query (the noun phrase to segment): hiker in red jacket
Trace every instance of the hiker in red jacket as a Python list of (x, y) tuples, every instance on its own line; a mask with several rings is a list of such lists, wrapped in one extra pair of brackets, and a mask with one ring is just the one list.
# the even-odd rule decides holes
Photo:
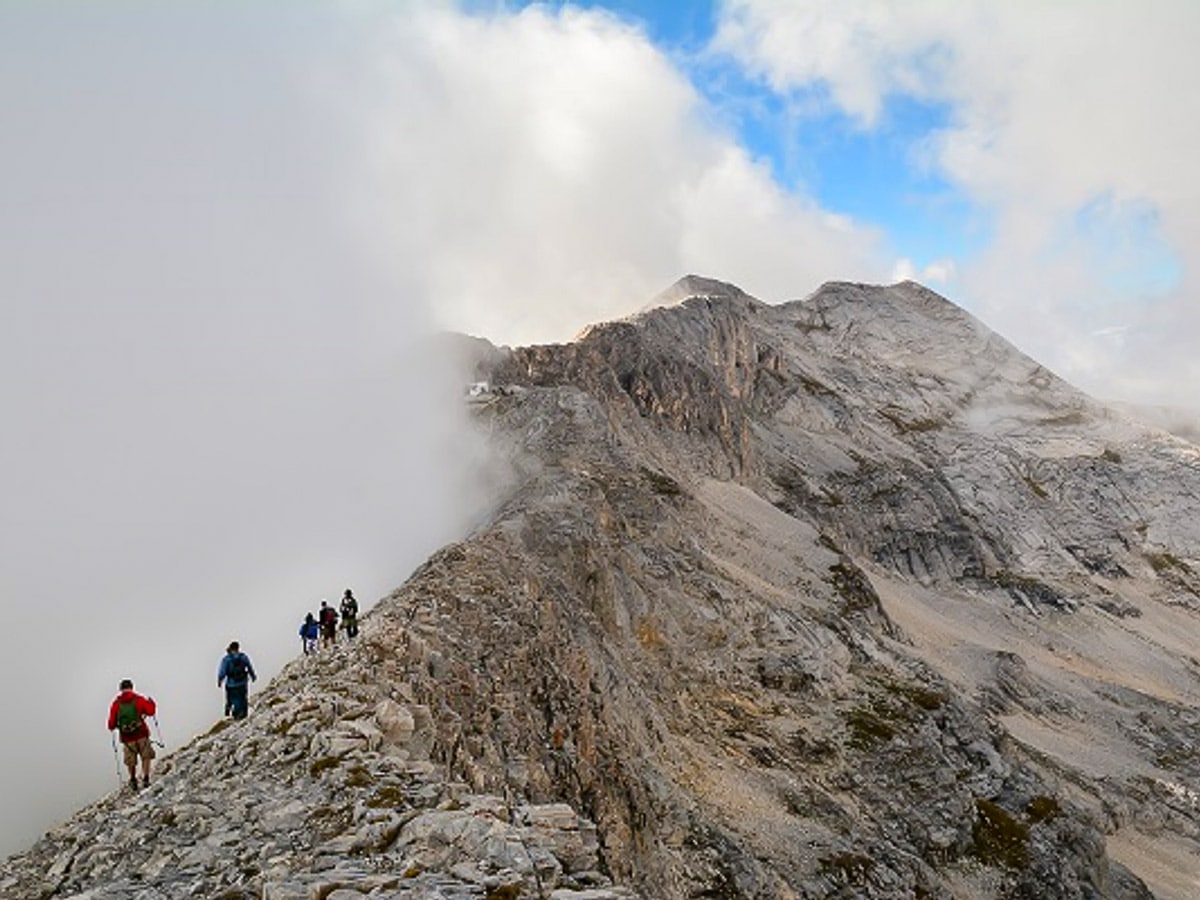
[(142, 787), (149, 786), (151, 761), (155, 756), (149, 727), (144, 717), (156, 715), (156, 704), (152, 698), (141, 696), (133, 691), (133, 683), (129, 678), (120, 682), (120, 692), (111, 704), (108, 720), (108, 730), (118, 730), (124, 753), (125, 763), (129, 773), (131, 789), (137, 790), (139, 786), (136, 771), (138, 758), (142, 763)]

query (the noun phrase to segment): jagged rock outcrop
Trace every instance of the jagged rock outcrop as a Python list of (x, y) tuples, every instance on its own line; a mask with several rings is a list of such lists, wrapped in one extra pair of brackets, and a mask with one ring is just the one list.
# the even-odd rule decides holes
[(1190, 646), (1200, 608), (1200, 452), (1192, 444), (1129, 420), (1074, 390), (942, 298), (919, 286), (828, 285), (806, 300), (769, 307), (727, 284), (689, 277), (637, 318), (593, 327), (572, 344), (479, 353), (472, 406), (512, 461), (513, 485), (490, 519), (465, 541), (443, 548), (367, 616), (357, 645), (294, 663), (257, 698), (251, 719), (215, 729), (171, 757), (159, 782), (142, 795), (107, 797), (0, 867), (3, 897), (300, 897), (811, 898), (1182, 898), (1200, 874), (1200, 754), (1194, 749), (1200, 670)]
[(614, 887), (598, 870), (596, 827), (563, 803), (537, 804), (476, 794), (428, 757), (435, 738), (430, 709), (412, 701), (403, 681), (380, 683), (366, 667), (351, 664), (356, 647), (294, 662), (258, 699), (250, 719), (219, 721), (211, 731), (164, 761), (151, 785), (140, 793), (121, 790), (46, 835), (27, 855), (10, 860), (0, 871), (0, 896), (98, 898), (256, 898), (286, 900), (335, 897), (454, 898), (541, 896), (579, 900), (628, 900), (636, 895)]

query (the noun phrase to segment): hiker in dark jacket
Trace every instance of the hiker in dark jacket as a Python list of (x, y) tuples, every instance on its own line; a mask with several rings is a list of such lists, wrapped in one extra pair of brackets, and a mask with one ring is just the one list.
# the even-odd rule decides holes
[(133, 691), (133, 683), (129, 678), (120, 682), (120, 692), (111, 704), (108, 719), (108, 731), (117, 730), (124, 752), (125, 765), (128, 770), (131, 788), (136, 791), (139, 786), (136, 773), (137, 763), (140, 757), (142, 772), (142, 787), (148, 786), (150, 780), (151, 762), (155, 756), (150, 730), (144, 717), (156, 715), (156, 705), (153, 698), (143, 697)]
[(308, 655), (317, 653), (317, 645), (319, 634), (319, 627), (314, 615), (310, 612), (306, 614), (306, 618), (300, 627), (299, 634), (302, 639), (302, 647), (304, 654)]
[(229, 645), (218, 669), (217, 680), (218, 687), (224, 685), (226, 694), (225, 715), (231, 715), (236, 719), (245, 718), (248, 711), (248, 690), (250, 681), (256, 681), (257, 677), (249, 657), (239, 649), (239, 642), (233, 641)]
[(322, 647), (333, 647), (336, 643), (336, 638), (338, 619), (338, 612), (332, 607), (328, 606), (326, 601), (322, 599), (318, 619), (320, 626)]
[(358, 601), (353, 597), (351, 589), (346, 589), (340, 604), (342, 623), (348, 639), (352, 639), (358, 635)]

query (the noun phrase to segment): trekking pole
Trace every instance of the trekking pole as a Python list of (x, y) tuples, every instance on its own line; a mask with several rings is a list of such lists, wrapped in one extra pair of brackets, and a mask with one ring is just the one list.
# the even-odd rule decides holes
[(157, 746), (165, 749), (165, 743), (163, 739), (161, 729), (156, 715), (152, 715), (151, 718), (154, 724), (155, 731), (158, 736), (157, 742), (151, 738), (151, 742)]
[(110, 735), (112, 742), (112, 747), (114, 755), (114, 760), (116, 767), (116, 772), (118, 780), (118, 789), (124, 786), (124, 777), (121, 770), (121, 766), (117, 748), (116, 735), (115, 731), (110, 731)]

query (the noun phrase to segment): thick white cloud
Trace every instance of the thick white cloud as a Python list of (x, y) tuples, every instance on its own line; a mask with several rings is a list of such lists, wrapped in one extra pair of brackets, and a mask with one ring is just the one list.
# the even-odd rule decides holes
[(383, 187), (374, 212), (387, 243), (419, 272), (422, 286), (446, 324), (510, 343), (567, 339), (585, 324), (624, 314), (687, 271), (732, 279), (767, 298), (793, 296), (827, 277), (887, 271), (876, 255), (875, 236), (786, 193), (727, 136), (714, 130), (694, 90), (642, 33), (603, 13), (567, 9), (558, 15), (533, 6), (515, 15), (472, 19), (445, 8), (410, 9), (393, 19), (375, 49), (380, 61), (375, 97), (372, 184)]
[[(1190, 86), (1200, 80), (1200, 60), (1193, 49), (1200, 34), (1200, 5), (1180, 0), (1128, 4), (1110, 0), (1089, 4), (919, 0), (881, 0), (850, 4), (829, 0), (728, 0), (717, 44), (780, 91), (824, 85), (833, 101), (869, 129), (890, 95), (904, 94), (951, 105), (950, 127), (922, 141), (927, 160), (995, 217), (995, 237), (979, 258), (959, 262), (959, 292), (989, 321), (1039, 358), (1096, 392), (1189, 402), (1186, 386), (1198, 373), (1193, 346), (1199, 323), (1194, 302), (1200, 258), (1200, 101)], [(1172, 253), (1183, 268), (1179, 284), (1167, 284)], [(1115, 327), (1126, 335), (1118, 346), (1103, 338)]]
[(907, 258), (901, 258), (896, 263), (892, 271), (891, 281), (895, 282), (909, 280), (916, 280), (928, 286), (938, 287), (950, 283), (955, 276), (956, 266), (953, 260), (947, 259), (937, 260), (922, 267), (919, 271), (911, 260)]
[(941, 69), (947, 63), (938, 52), (938, 38), (948, 16), (958, 16), (958, 6), (928, 0), (905, 4), (903, 11), (889, 0), (868, 0), (856, 3), (840, 3), (835, 0), (728, 0), (722, 6), (720, 27), (713, 46), (737, 55), (749, 71), (763, 77), (779, 93), (820, 81), (828, 86), (833, 101), (868, 127), (876, 122), (887, 94), (898, 90), (923, 96), (934, 94)]
[(312, 9), (170, 4), (93, 6), (49, 3), (0, 6), (0, 400), (6, 437), (0, 446), (0, 585), (8, 671), (23, 710), (0, 752), (0, 852), (11, 851), (79, 804), (112, 787), (115, 765), (103, 719), (120, 678), (129, 676), (161, 702), (164, 733), (176, 745), (220, 716), (214, 669), (228, 640), (239, 637), (266, 675), (295, 653), (297, 624), (321, 599), (353, 586), (367, 604), (399, 583), (430, 550), (460, 533), (479, 500), (467, 491), (473, 471), (454, 384), (417, 348), (432, 328), (429, 308), (404, 301), (405, 279), (379, 265), (342, 198), (356, 183), (366, 128), (321, 98), (356, 71), (356, 33), (342, 18)]

